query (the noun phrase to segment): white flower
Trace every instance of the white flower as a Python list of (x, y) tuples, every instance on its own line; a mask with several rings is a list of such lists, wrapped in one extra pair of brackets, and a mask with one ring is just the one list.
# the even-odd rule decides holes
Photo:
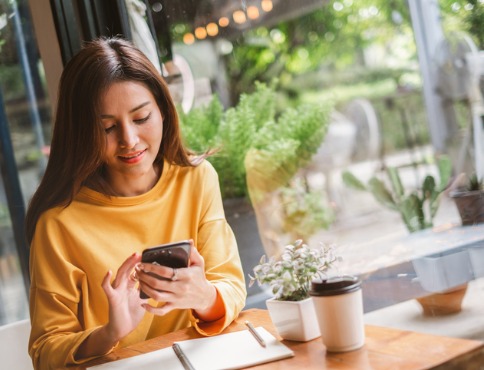
[(308, 297), (309, 284), (312, 279), (324, 277), (325, 274), (339, 258), (334, 255), (334, 250), (333, 246), (326, 246), (323, 244), (318, 248), (312, 249), (302, 242), (302, 240), (299, 240), (294, 243), (286, 246), (280, 260), (268, 259), (264, 256), (260, 259), (260, 264), (254, 267), (254, 276), (249, 275), (250, 279), (249, 287), (256, 281), (260, 285), (265, 284), (269, 285), (276, 299), (285, 300), (300, 300)]

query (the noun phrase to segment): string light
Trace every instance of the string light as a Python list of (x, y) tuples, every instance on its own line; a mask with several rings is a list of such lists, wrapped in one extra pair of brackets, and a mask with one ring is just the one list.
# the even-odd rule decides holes
[[(229, 26), (231, 20), (227, 17), (223, 16), (218, 19), (218, 25), (214, 22), (210, 22), (204, 27), (200, 26), (195, 29), (194, 33), (186, 33), (183, 37), (183, 42), (188, 45), (195, 43), (195, 38), (202, 40), (209, 36), (213, 37), (218, 35), (219, 31), (219, 26), (223, 28)], [(242, 24), (246, 22), (247, 18), (253, 20), (260, 18), (260, 8), (254, 5), (246, 7), (246, 12), (240, 9), (233, 12), (232, 17), (234, 22), (238, 24)], [(273, 10), (273, 0), (261, 0), (260, 7), (264, 12), (269, 12)]]
[(183, 37), (183, 42), (188, 45), (193, 44), (195, 42), (195, 38), (193, 34), (191, 33), (185, 33)]
[(236, 10), (238, 11), (234, 11), (233, 16), (234, 22), (240, 24), (244, 24), (242, 23), (246, 22), (246, 17), (245, 13), (241, 10)]
[(207, 32), (205, 28), (203, 27), (197, 27), (195, 30), (195, 34), (196, 38), (201, 39), (201, 40), (206, 38), (207, 36)]
[(218, 27), (216, 23), (210, 22), (212, 23), (207, 24), (206, 28), (208, 36), (215, 36), (217, 35), (219, 31)]
[(269, 12), (273, 9), (273, 5), (272, 0), (262, 0), (261, 3), (261, 7), (265, 12)]
[(253, 20), (258, 18), (260, 14), (259, 15), (259, 10), (257, 6), (249, 6), (247, 9), (247, 14), (248, 18)]
[(229, 24), (230, 23), (229, 18), (225, 17), (221, 17), (218, 22), (220, 27), (227, 27)]

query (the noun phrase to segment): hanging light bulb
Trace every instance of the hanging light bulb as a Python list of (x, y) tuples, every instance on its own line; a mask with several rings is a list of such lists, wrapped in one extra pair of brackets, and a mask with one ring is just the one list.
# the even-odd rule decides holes
[(191, 33), (185, 33), (183, 37), (183, 42), (188, 45), (193, 44), (195, 42), (195, 38), (193, 34)]
[(205, 39), (207, 36), (207, 32), (205, 28), (203, 27), (197, 27), (195, 30), (195, 36), (199, 39)]
[(218, 22), (220, 27), (226, 27), (228, 26), (230, 22), (229, 18), (225, 17), (221, 17)]
[(219, 30), (217, 24), (213, 22), (212, 22), (208, 24), (207, 24), (206, 28), (208, 36), (216, 36), (218, 34)]
[(262, 0), (261, 3), (261, 8), (266, 12), (270, 12), (273, 8), (273, 4), (272, 0)]
[(247, 14), (248, 18), (253, 20), (258, 18), (260, 14), (257, 6), (249, 6), (247, 9)]
[(245, 22), (246, 22), (246, 17), (245, 13), (241, 10), (235, 10), (233, 14), (233, 18), (235, 23), (242, 24)]

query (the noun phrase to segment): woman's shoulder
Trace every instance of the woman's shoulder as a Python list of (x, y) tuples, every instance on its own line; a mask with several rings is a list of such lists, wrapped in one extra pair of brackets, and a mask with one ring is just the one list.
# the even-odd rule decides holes
[(55, 225), (59, 225), (63, 223), (65, 218), (68, 217), (71, 205), (66, 207), (62, 206), (56, 206), (45, 211), (41, 214), (37, 223), (37, 226), (42, 225), (45, 227), (52, 227)]
[(209, 187), (218, 186), (218, 176), (216, 171), (212, 164), (207, 159), (203, 159), (194, 166), (186, 166), (170, 165), (166, 179), (170, 179), (176, 183), (183, 183), (188, 182), (192, 187), (200, 189)]
[(205, 177), (218, 177), (217, 173), (213, 165), (206, 159), (202, 159), (198, 160), (195, 160), (193, 166), (176, 166), (181, 174), (195, 176), (204, 178)]

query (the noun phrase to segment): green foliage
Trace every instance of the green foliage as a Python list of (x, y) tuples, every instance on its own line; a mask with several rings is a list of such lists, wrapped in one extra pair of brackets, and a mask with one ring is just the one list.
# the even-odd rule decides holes
[(231, 108), (226, 111), (220, 124), (218, 135), (218, 146), (222, 149), (219, 155), (213, 158), (213, 164), (217, 169), (221, 178), (223, 193), (228, 196), (246, 196), (246, 172), (244, 163), (246, 154), (253, 145), (255, 139), (260, 129), (273, 121), (275, 113), (275, 93), (273, 89), (263, 84), (257, 83), (255, 92), (251, 94), (243, 94), (237, 106)]
[(400, 213), (401, 217), (409, 231), (412, 232), (425, 229), (433, 226), (433, 220), (438, 209), (441, 194), (447, 187), (452, 171), (450, 158), (443, 156), (438, 159), (437, 164), (440, 182), (437, 184), (434, 177), (430, 175), (426, 176), (420, 188), (408, 192), (404, 188), (397, 168), (391, 167), (387, 168), (387, 179), (390, 185), (390, 189), (385, 182), (374, 176), (370, 180), (367, 185), (364, 184), (350, 172), (345, 171), (342, 176), (345, 184), (357, 190), (365, 190), (370, 191), (378, 202), (387, 207)]
[(479, 179), (476, 173), (473, 173), (468, 179), (465, 189), (468, 191), (480, 191), (484, 190), (484, 186), (483, 179)]
[(339, 258), (334, 255), (332, 247), (321, 244), (319, 248), (309, 248), (302, 240), (298, 240), (294, 243), (286, 246), (280, 260), (276, 260), (272, 258), (268, 260), (264, 254), (261, 259), (259, 264), (253, 268), (253, 272), (254, 276), (249, 275), (250, 280), (249, 287), (257, 281), (259, 285), (268, 284), (271, 288), (272, 292), (277, 300), (290, 301), (299, 301), (308, 298), (311, 281), (316, 278), (324, 278), (327, 272)]
[(10, 224), (10, 218), (8, 209), (4, 204), (0, 203), (0, 226), (9, 226)]
[(444, 28), (447, 31), (464, 31), (468, 32), (477, 44), (478, 49), (484, 49), (484, 7), (481, 0), (440, 0), (439, 4), (442, 12)]
[(305, 181), (301, 178), (297, 178), (296, 180), (291, 182), (291, 185), (282, 189), (281, 194), (281, 201), (284, 215), (283, 220), (283, 229), (292, 235), (293, 239), (304, 238), (308, 238), (322, 228), (328, 228), (334, 220), (335, 216), (332, 209), (328, 204), (322, 191), (309, 189)]
[(303, 104), (295, 108), (288, 108), (282, 113), (277, 121), (271, 119), (262, 127), (254, 138), (253, 149), (246, 161), (246, 167), (252, 168), (256, 166), (265, 170), (267, 179), (277, 179), (272, 189), (266, 187), (265, 191), (273, 191), (277, 187), (287, 185), (299, 168), (307, 165), (321, 144), (327, 131), (332, 103), (324, 104)]
[(473, 9), (466, 14), (464, 18), (464, 22), (466, 30), (472, 35), (473, 35), (477, 43), (478, 49), (484, 49), (484, 6), (481, 1), (477, 0), (468, 0), (468, 3), (472, 5)]
[(197, 108), (186, 114), (181, 113), (180, 118), (184, 139), (187, 146), (199, 152), (212, 148), (220, 148), (219, 152), (208, 159), (218, 171), (223, 197), (239, 197), (247, 195), (247, 184), (246, 175), (248, 166), (245, 161), (249, 152), (252, 158), (258, 157), (248, 165), (254, 165), (266, 175), (275, 174), (280, 168), (284, 168), (285, 175), (274, 186), (285, 186), (300, 167), (308, 162), (323, 140), (328, 123), (332, 103), (302, 105), (296, 108), (287, 108), (277, 117), (275, 108), (276, 94), (275, 87), (256, 82), (256, 90), (250, 94), (243, 94), (238, 104), (222, 113), (221, 105), (216, 96), (210, 105)]
[[(293, 80), (299, 76), (316, 71), (334, 78), (340, 72), (348, 70), (350, 66), (361, 65), (363, 60), (363, 50), (369, 45), (376, 43), (383, 45), (394, 44), (394, 39), (404, 34), (411, 40), (412, 34), (408, 9), (404, 1), (366, 0), (347, 2), (342, 1), (330, 2), (311, 12), (294, 19), (287, 20), (271, 27), (261, 27), (246, 31), (233, 41), (234, 51), (228, 56), (226, 62), (231, 82), (232, 99), (236, 99), (241, 92), (251, 91), (253, 80), (270, 81), (275, 77), (279, 78), (283, 87), (291, 88)], [(415, 57), (415, 47), (411, 51), (411, 57)], [(400, 18), (396, 24), (395, 14), (399, 14)], [(325, 85), (318, 85), (319, 89)]]
[(184, 139), (191, 149), (197, 152), (203, 152), (209, 148), (213, 148), (216, 144), (214, 141), (218, 132), (223, 113), (223, 107), (219, 99), (212, 99), (208, 105), (203, 108), (196, 108), (191, 110), (189, 114), (185, 114), (182, 109), (179, 109), (179, 115), (180, 119), (183, 124), (183, 133)]

